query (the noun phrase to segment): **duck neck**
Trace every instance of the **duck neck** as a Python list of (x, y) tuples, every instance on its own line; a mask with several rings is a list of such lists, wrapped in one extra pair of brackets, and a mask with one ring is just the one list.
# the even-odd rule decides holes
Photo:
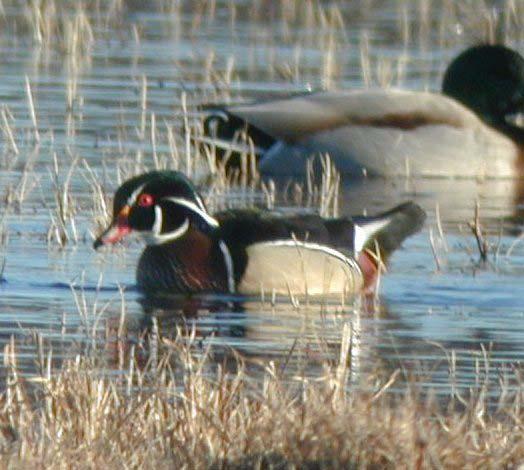
[(162, 291), (172, 293), (194, 293), (208, 291), (228, 291), (228, 273), (225, 259), (213, 234), (206, 234), (192, 226), (182, 237), (170, 242), (146, 247), (140, 259), (137, 271), (137, 283), (140, 289), (147, 291)]
[(503, 133), (514, 141), (520, 146), (524, 146), (524, 128), (522, 128), (513, 124), (509, 123), (504, 119), (500, 119), (490, 124), (493, 126), (493, 127)]
[(492, 127), (499, 131), (508, 137), (514, 142), (517, 147), (517, 157), (516, 166), (517, 176), (520, 178), (524, 177), (524, 129), (520, 127), (513, 124), (509, 123), (505, 120), (501, 120), (492, 124)]

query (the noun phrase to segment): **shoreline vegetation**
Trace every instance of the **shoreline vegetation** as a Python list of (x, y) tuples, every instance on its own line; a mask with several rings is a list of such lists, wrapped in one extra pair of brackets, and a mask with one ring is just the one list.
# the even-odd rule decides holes
[[(126, 354), (121, 374), (103, 374), (102, 350), (88, 356), (80, 355), (64, 362), (57, 372), (43, 366), (41, 374), (26, 379), (17, 372), (15, 341), (5, 346), (6, 388), (0, 396), (0, 462), (4, 468), (211, 468), (301, 468), (318, 469), (341, 468), (518, 468), (524, 463), (524, 414), (522, 403), (524, 389), (520, 370), (511, 367), (500, 373), (498, 383), (490, 385), (486, 375), (490, 367), (489, 355), (485, 352), (475, 385), (445, 400), (422, 388), (414, 376), (405, 377), (406, 387), (391, 391), (405, 372), (399, 369), (367, 388), (351, 386), (348, 334), (342, 338), (338, 360), (322, 363), (323, 374), (313, 379), (300, 376), (284, 377), (285, 363), (272, 361), (260, 364), (261, 372), (256, 380), (248, 373), (244, 358), (234, 352), (232, 364), (218, 364), (210, 360), (211, 349), (196, 346), (194, 331), (179, 332), (174, 340), (151, 334), (143, 339), (156, 353), (146, 355), (133, 346)], [(120, 339), (114, 345), (122, 352), (127, 348)], [(49, 366), (53, 356), (49, 352), (43, 362)]]
[[(213, 358), (213, 348), (200, 345), (193, 331), (178, 330), (173, 338), (151, 333), (133, 342), (124, 336), (124, 312), (115, 335), (98, 339), (95, 334), (105, 310), (89, 307), (84, 299), (74, 298), (85, 329), (93, 332), (84, 343), (90, 346), (77, 354), (73, 340), (68, 360), (58, 361), (40, 338), (35, 359), (37, 375), (28, 374), (18, 366), (19, 336), (5, 340), (0, 395), (0, 466), (7, 468), (304, 468), (308, 469), (349, 468), (524, 468), (524, 382), (519, 365), (495, 366), (484, 349), (470, 387), (456, 388), (453, 350), (442, 353), (449, 358), (450, 393), (444, 398), (421, 383), (417, 375), (402, 368), (365, 378), (365, 385), (354, 382), (349, 333), (341, 336), (337, 360), (322, 360), (318, 378), (286, 373), (287, 359), (259, 361), (254, 369), (238, 351), (229, 351), (227, 364)], [(137, 52), (135, 73), (124, 84), (134, 83), (132, 99), (125, 95), (119, 110), (104, 118), (100, 133), (86, 115), (96, 99), (87, 97), (85, 78), (94, 61), (104, 61), (92, 52), (113, 42), (132, 43), (138, 51), (151, 40), (131, 18), (142, 2), (118, 0), (37, 1), (0, 0), (1, 45), (19, 52), (28, 49), (32, 55), (25, 76), (19, 77), (18, 97), (0, 103), (0, 168), (10, 175), (0, 201), (0, 284), (9, 279), (8, 243), (20, 234), (9, 228), (10, 217), (38, 213), (41, 219), (23, 235), (56, 251), (87, 243), (109, 217), (111, 191), (128, 176), (152, 168), (178, 168), (201, 178), (211, 212), (225, 206), (257, 204), (272, 208), (278, 198), (274, 184), (260, 181), (250, 166), (254, 155), (245, 154), (245, 171), (227, 178), (222, 167), (216, 165), (213, 147), (195, 145), (202, 132), (198, 104), (241, 100), (242, 80), (276, 82), (281, 92), (304, 91), (312, 83), (315, 88), (339, 87), (344, 70), (356, 68), (351, 77), (365, 86), (402, 86), (411, 60), (409, 53), (380, 57), (373, 53), (369, 30), (349, 39), (344, 33), (353, 18), (335, 4), (328, 8), (318, 0), (279, 0), (268, 17), (265, 1), (238, 2), (156, 0), (150, 6), (166, 16), (159, 28), (173, 27), (173, 44), (183, 35), (195, 38), (202, 28), (215, 28), (217, 3), (225, 3), (231, 38), (235, 38), (238, 17), (251, 18), (250, 44), (263, 43), (258, 51), (270, 64), (261, 72), (254, 51), (240, 76), (237, 57), (217, 57), (214, 52), (191, 53), (185, 61), (167, 61), (166, 70), (178, 74), (169, 85), (170, 101), (164, 104), (164, 81), (144, 75)], [(439, 48), (433, 62), (444, 64), (442, 49), (462, 46), (468, 41), (520, 41), (523, 37), (524, 2), (504, 0), (498, 11), (476, 1), (398, 1), (398, 29), (385, 33), (402, 39), (406, 52), (412, 46), (418, 52)], [(281, 189), (291, 206), (314, 207), (323, 215), (338, 214), (340, 176), (323, 160), (324, 176)], [(64, 68), (61, 95), (64, 121), (45, 108), (46, 91), (37, 75), (52, 68)], [(437, 209), (438, 230), (431, 242), (438, 272), (445, 269), (445, 257), (438, 250), (446, 244)], [(307, 49), (322, 51), (322, 76), (312, 78)], [(344, 55), (349, 48), (358, 49), (359, 63), (349, 64)], [(471, 228), (480, 247), (483, 240), (478, 216)], [(281, 43), (294, 52), (284, 60), (275, 49)], [(100, 166), (84, 155), (94, 148), (100, 153)], [(433, 81), (428, 68), (422, 80), (429, 89)], [(82, 198), (74, 192), (81, 186), (89, 188)], [(298, 29), (319, 31), (301, 38)], [(278, 33), (272, 36), (269, 23), (279, 24)], [(364, 9), (377, 6), (365, 1), (358, 4)], [(95, 104), (105, 109), (106, 97)]]

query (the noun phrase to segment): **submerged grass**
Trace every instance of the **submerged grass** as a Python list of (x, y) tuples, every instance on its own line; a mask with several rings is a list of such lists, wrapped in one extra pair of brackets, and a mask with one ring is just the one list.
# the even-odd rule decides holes
[(371, 392), (349, 387), (348, 341), (341, 341), (339, 362), (324, 364), (324, 374), (315, 380), (298, 377), (284, 380), (278, 364), (270, 362), (256, 381), (249, 374), (242, 359), (237, 356), (235, 368), (211, 364), (206, 350), (195, 355), (196, 344), (187, 341), (187, 334), (173, 341), (160, 341), (160, 354), (146, 360), (138, 354), (129, 354), (127, 370), (117, 377), (100, 374), (100, 364), (92, 358), (77, 356), (52, 375), (43, 374), (38, 380), (29, 381), (17, 374), (14, 342), (6, 345), (4, 357), (7, 374), (7, 385), (0, 397), (0, 463), (11, 468), (34, 466), (50, 468), (429, 468), (514, 468), (524, 461), (524, 443), (521, 438), (524, 429), (523, 390), (518, 371), (514, 371), (518, 385), (509, 390), (501, 379), (498, 398), (490, 400), (487, 385), (483, 382), (469, 391), (469, 398), (443, 405), (430, 395), (420, 395), (416, 381), (410, 381), (402, 394), (386, 393), (402, 373), (395, 371), (388, 379), (377, 382)]

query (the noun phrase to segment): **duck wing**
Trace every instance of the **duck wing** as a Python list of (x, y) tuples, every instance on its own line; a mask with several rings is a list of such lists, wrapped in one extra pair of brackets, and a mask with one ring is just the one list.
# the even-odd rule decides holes
[(305, 173), (307, 157), (319, 154), (329, 154), (339, 171), (356, 176), (364, 174), (395, 176), (486, 176), (509, 177), (514, 176), (517, 148), (510, 139), (486, 125), (470, 110), (456, 101), (441, 94), (390, 89), (323, 92), (272, 101), (222, 108), (223, 119), (217, 129), (244, 126), (248, 133), (255, 128), (265, 139), (254, 138), (257, 154), (263, 156), (258, 166), (263, 174), (280, 175), (300, 175)]
[(295, 96), (290, 98), (221, 108), (222, 113), (237, 118), (277, 140), (282, 140), (288, 143), (297, 142), (309, 137), (313, 134), (351, 125), (401, 128), (405, 129), (438, 123), (460, 127), (470, 126), (479, 122), (478, 117), (456, 102), (439, 94), (389, 89), (387, 90), (364, 90), (321, 92)]
[(343, 292), (359, 290), (362, 285), (361, 274), (355, 256), (366, 247), (374, 248), (374, 239), (379, 243), (384, 259), (407, 237), (420, 229), (425, 219), (425, 212), (416, 203), (408, 202), (377, 216), (347, 218), (325, 219), (315, 214), (287, 215), (255, 210), (236, 210), (224, 212), (215, 215), (220, 225), (219, 236), (229, 249), (234, 267), (235, 281), (241, 291), (259, 290), (261, 285), (280, 292), (288, 290), (295, 292), (308, 285), (307, 293)]
[[(273, 292), (284, 295), (289, 294), (305, 294), (352, 293), (358, 291), (362, 286), (362, 277), (356, 261), (350, 254), (350, 246), (338, 249), (331, 246), (332, 236), (323, 218), (313, 214), (290, 215), (253, 210), (223, 212), (215, 215), (220, 224), (219, 237), (228, 247), (231, 257), (237, 290), (242, 293)], [(348, 219), (343, 222), (352, 234), (353, 223)]]

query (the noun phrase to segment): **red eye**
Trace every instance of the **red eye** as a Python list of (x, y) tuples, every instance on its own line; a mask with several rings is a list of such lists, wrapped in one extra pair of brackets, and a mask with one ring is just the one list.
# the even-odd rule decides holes
[(145, 193), (144, 193), (139, 196), (139, 197), (137, 202), (139, 206), (144, 207), (149, 207), (153, 205), (154, 201), (153, 196), (149, 194)]

